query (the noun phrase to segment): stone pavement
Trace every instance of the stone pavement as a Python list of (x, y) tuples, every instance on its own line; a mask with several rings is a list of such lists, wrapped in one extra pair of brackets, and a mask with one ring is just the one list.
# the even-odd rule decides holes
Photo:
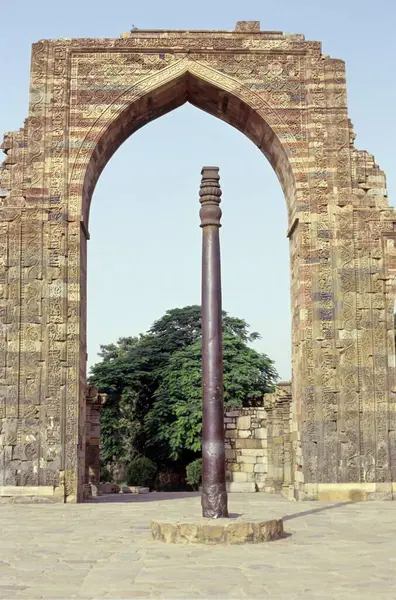
[(61, 599), (123, 599), (127, 598), (182, 599), (206, 598), (229, 599), (258, 598), (281, 599), (394, 600), (396, 596), (396, 502), (343, 503), (306, 502), (296, 504), (264, 493), (229, 495), (230, 512), (271, 518), (283, 516), (285, 531), (292, 535), (278, 541), (257, 545), (231, 546), (167, 545), (151, 540), (150, 519), (173, 515), (199, 514), (199, 494), (154, 493), (143, 496), (128, 495), (99, 498), (95, 502), (77, 505), (0, 504), (0, 599), (23, 598), (33, 600), (41, 598)]

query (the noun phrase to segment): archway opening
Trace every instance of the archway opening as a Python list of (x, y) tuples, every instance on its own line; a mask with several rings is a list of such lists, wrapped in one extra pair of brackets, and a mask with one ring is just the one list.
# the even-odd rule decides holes
[[(289, 216), (294, 202), (295, 187), (292, 171), (286, 152), (279, 139), (264, 120), (250, 107), (243, 103), (235, 96), (231, 96), (231, 102), (229, 95), (209, 85), (209, 92), (205, 94), (196, 86), (190, 82), (199, 81), (190, 75), (185, 75), (180, 80), (179, 92), (175, 97), (175, 82), (169, 89), (166, 85), (161, 91), (164, 95), (160, 96), (156, 90), (153, 99), (150, 95), (140, 100), (114, 120), (98, 142), (87, 171), (84, 186), (84, 212), (87, 223), (91, 196), (99, 176), (109, 160), (126, 138), (146, 124), (169, 112), (187, 102), (200, 108), (204, 107), (204, 111), (218, 117), (223, 121), (233, 125), (251, 139), (255, 144), (267, 157), (282, 185), (283, 192), (286, 197)], [(252, 219), (256, 219), (254, 213), (243, 198), (244, 212)], [(286, 231), (286, 218), (280, 236)], [(199, 290), (199, 282), (197, 277), (197, 293)], [(263, 300), (263, 310), (267, 309)], [(206, 81), (202, 88), (206, 90)], [(146, 224), (141, 224), (144, 230)], [(197, 189), (192, 195), (196, 196)], [(196, 204), (196, 213), (199, 205)], [(291, 295), (288, 291), (288, 300)], [(229, 306), (225, 305), (226, 311)], [(175, 172), (175, 183), (177, 177)]]
[[(296, 183), (291, 165), (290, 157), (286, 151), (289, 134), (287, 122), (281, 123), (284, 131), (275, 133), (269, 124), (269, 120), (262, 117), (254, 103), (256, 99), (253, 97), (252, 104), (248, 104), (239, 97), (237, 89), (233, 94), (187, 71), (181, 75), (143, 95), (139, 96), (135, 101), (113, 117), (110, 110), (106, 127), (99, 135), (85, 173), (82, 195), (82, 215), (87, 226), (89, 218), (89, 211), (92, 195), (101, 172), (111, 157), (126, 139), (146, 124), (179, 107), (187, 102), (200, 109), (228, 123), (246, 135), (264, 154), (273, 168), (280, 182), (286, 201), (289, 218), (289, 227), (296, 199)], [(279, 135), (285, 136), (283, 141), (279, 140)]]
[(245, 318), (251, 326), (262, 334), (262, 338), (252, 345), (260, 351), (267, 351), (276, 362), (281, 379), (289, 380), (291, 376), (289, 245), (286, 237), (287, 215), (283, 194), (273, 170), (249, 140), (222, 122), (189, 105), (185, 106), (148, 125), (124, 142), (106, 166), (95, 189), (90, 220), (91, 238), (88, 245), (88, 335), (88, 367), (96, 361), (100, 343), (109, 343), (131, 331), (138, 333), (147, 330), (153, 321), (174, 306), (200, 303), (201, 240), (198, 193), (201, 167), (206, 158), (221, 165), (222, 207), (223, 213), (221, 234), (223, 305), (228, 312)]

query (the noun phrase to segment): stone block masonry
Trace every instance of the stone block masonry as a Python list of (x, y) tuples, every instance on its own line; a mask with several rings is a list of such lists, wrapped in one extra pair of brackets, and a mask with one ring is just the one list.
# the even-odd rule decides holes
[[(246, 412), (227, 429), (229, 451), (267, 451), (268, 472), (260, 471), (265, 462), (232, 462), (244, 466), (233, 485), (281, 487), (281, 459), (291, 454), (294, 466), (282, 475), (287, 483), (291, 476), (294, 499), (319, 499), (324, 496), (392, 499), (396, 482), (396, 410), (394, 308), (396, 293), (396, 212), (388, 203), (385, 176), (370, 153), (355, 148), (355, 134), (348, 113), (345, 63), (322, 52), (321, 42), (306, 40), (303, 35), (261, 30), (258, 21), (239, 22), (234, 31), (168, 31), (134, 30), (117, 38), (40, 40), (32, 46), (29, 111), (22, 128), (4, 135), (5, 162), (0, 166), (0, 454), (0, 495), (51, 490), (68, 502), (82, 502), (86, 483), (86, 451), (95, 454), (94, 445), (86, 441), (86, 262), (91, 198), (100, 174), (118, 147), (140, 127), (188, 102), (242, 131), (262, 152), (275, 171), (284, 193), (288, 217), (292, 321), (292, 421), (289, 441), (282, 446), (275, 431), (283, 417), (274, 418), (273, 435), (267, 426), (267, 440), (255, 433), (263, 428), (252, 426), (253, 413)], [(283, 413), (281, 406), (273, 406), (272, 415)]]
[(279, 383), (275, 392), (264, 397), (261, 406), (229, 410), (225, 414), (226, 450), (226, 463), (228, 487), (230, 492), (264, 491), (274, 493), (281, 493), (288, 497), (293, 494), (292, 486), (293, 460), (290, 443), (291, 405), (291, 382)]

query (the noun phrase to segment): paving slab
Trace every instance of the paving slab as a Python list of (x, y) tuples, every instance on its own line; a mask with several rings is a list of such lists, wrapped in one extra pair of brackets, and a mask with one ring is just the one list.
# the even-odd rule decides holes
[(194, 518), (200, 515), (200, 494), (151, 493), (146, 495), (127, 494), (118, 496), (100, 497), (89, 503), (77, 505), (45, 504), (0, 504), (0, 600), (19, 598), (34, 600), (42, 598), (61, 599), (171, 599), (233, 598), (310, 599), (364, 600), (369, 599), (396, 600), (396, 502), (318, 502), (292, 503), (274, 495), (241, 493), (229, 496), (230, 511), (234, 514), (248, 515), (263, 519), (282, 518), (288, 537), (264, 544), (236, 546), (165, 545), (151, 538), (150, 520), (161, 518)]

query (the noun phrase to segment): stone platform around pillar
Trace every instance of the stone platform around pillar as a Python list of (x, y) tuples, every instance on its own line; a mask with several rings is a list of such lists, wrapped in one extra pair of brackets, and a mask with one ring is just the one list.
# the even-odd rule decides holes
[(217, 545), (215, 544), (242, 544), (249, 543), (256, 544), (275, 540), (285, 536), (283, 529), (283, 519), (277, 519), (264, 520), (265, 518), (249, 520), (248, 516), (235, 515), (227, 519), (208, 519), (201, 517), (194, 518), (153, 520), (151, 526), (153, 539), (168, 543)]

